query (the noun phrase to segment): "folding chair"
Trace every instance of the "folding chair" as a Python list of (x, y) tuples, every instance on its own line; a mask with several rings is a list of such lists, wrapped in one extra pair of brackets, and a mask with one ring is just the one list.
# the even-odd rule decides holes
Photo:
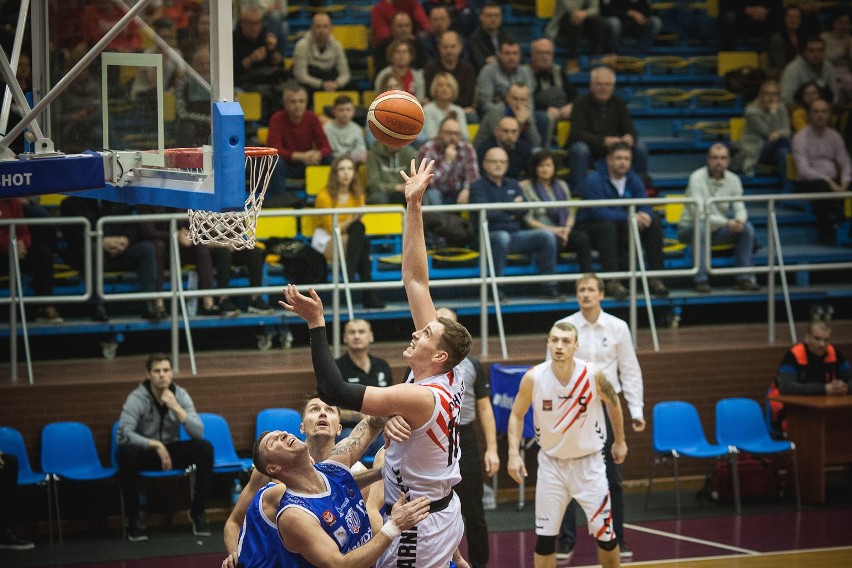
[[(90, 428), (85, 424), (78, 422), (58, 422), (48, 424), (43, 428), (41, 438), (41, 457), (42, 469), (50, 478), (53, 489), (53, 498), (56, 515), (60, 544), (62, 540), (62, 530), (58, 491), (60, 479), (79, 481), (93, 481), (113, 478), (117, 481), (117, 467), (105, 467), (101, 464)], [(122, 519), (125, 515), (123, 499), (119, 490)]]
[(780, 441), (772, 439), (765, 423), (760, 404), (749, 398), (726, 398), (718, 401), (716, 405), (716, 438), (718, 443), (735, 447), (740, 452), (744, 451), (754, 454), (773, 454), (790, 452), (795, 478), (795, 487), (797, 508), (801, 509), (799, 482), (795, 444), (790, 441)]
[(671, 456), (673, 462), (675, 485), (677, 516), (681, 516), (681, 505), (678, 466), (678, 460), (681, 455), (696, 458), (726, 458), (731, 460), (735, 506), (737, 515), (741, 513), (739, 485), (735, 448), (721, 444), (710, 444), (707, 440), (697, 410), (691, 403), (678, 401), (656, 403), (653, 410), (653, 452), (645, 504), (647, 509), (657, 461)]
[[(498, 363), (492, 363), (490, 371), (490, 379), (492, 395), (492, 404), (497, 434), (507, 434), (509, 416), (523, 376), (530, 367), (522, 365), (505, 365)], [(535, 432), (532, 409), (529, 409), (525, 415), (520, 452), (521, 460), (525, 460), (525, 450), (535, 444)], [(523, 478), (519, 487), (517, 510), (522, 510), (525, 505), (525, 485)], [(492, 487), (496, 495), (498, 488), (497, 475), (492, 477)]]
[(305, 436), (301, 431), (301, 427), (302, 418), (299, 412), (290, 408), (267, 408), (259, 412), (256, 419), (256, 425), (255, 440), (259, 437), (262, 432), (277, 430), (285, 431), (294, 435), (304, 442)]
[(213, 467), (213, 473), (236, 473), (248, 471), (252, 468), (252, 460), (248, 458), (238, 458), (228, 424), (225, 418), (219, 415), (210, 413), (199, 413), (204, 429), (204, 438), (212, 444), (214, 456)]
[(52, 510), (50, 499), (50, 475), (33, 471), (29, 459), (22, 435), (18, 430), (10, 427), (0, 427), (0, 452), (16, 456), (18, 463), (18, 474), (17, 485), (22, 486), (39, 486), (45, 488), (48, 493), (48, 515), (50, 538), (51, 543), (53, 538), (53, 523)]
[[(141, 470), (137, 473), (140, 477), (152, 479), (183, 477), (188, 477), (190, 486), (190, 499), (194, 498), (195, 488), (195, 476), (196, 466), (193, 464), (183, 469), (159, 470)], [(119, 421), (116, 421), (113, 425), (111, 437), (111, 441), (110, 462), (112, 467), (118, 468), (117, 458), (118, 452), (118, 435)], [(127, 519), (123, 518), (123, 525), (126, 530)]]

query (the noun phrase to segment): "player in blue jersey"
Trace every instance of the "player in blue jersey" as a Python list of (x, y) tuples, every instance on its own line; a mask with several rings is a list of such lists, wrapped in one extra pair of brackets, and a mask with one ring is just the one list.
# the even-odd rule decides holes
[[(348, 467), (361, 456), (350, 446), (336, 447), (328, 460), (315, 465), (309, 453), (307, 444), (288, 432), (275, 431), (262, 433), (255, 444), (252, 457), (258, 470), (281, 483), (267, 487), (258, 498), (256, 509), (249, 508), (249, 515), (262, 515), (266, 523), (275, 519), (281, 541), (286, 550), (284, 566), (332, 566), (369, 567), (400, 533), (425, 519), (429, 513), (429, 500), (422, 498), (406, 503), (404, 497), (395, 503), (391, 515), (376, 535), (372, 533), (364, 501)], [(255, 544), (242, 539), (240, 561), (243, 550)]]
[[(223, 532), (225, 548), (228, 554), (222, 564), (222, 568), (236, 568), (240, 560), (239, 547), (242, 532), (260, 531), (269, 542), (268, 552), (273, 555), (283, 552), (275, 525), (257, 517), (244, 522), (253, 499), (272, 479), (255, 469), (252, 473), (225, 525)], [(340, 415), (337, 407), (326, 405), (314, 394), (306, 399), (301, 412), (302, 418), (301, 431), (304, 435), (311, 457), (318, 462), (328, 459), (334, 450), (336, 437), (341, 433)], [(351, 469), (367, 503), (374, 532), (381, 527), (382, 519), (378, 511), (383, 504), (383, 491), (381, 485), (374, 491), (369, 492), (370, 484), (380, 478), (379, 470), (373, 471), (356, 462)], [(365, 417), (339, 445), (350, 447), (353, 452), (364, 451), (376, 437), (384, 424), (384, 418)]]

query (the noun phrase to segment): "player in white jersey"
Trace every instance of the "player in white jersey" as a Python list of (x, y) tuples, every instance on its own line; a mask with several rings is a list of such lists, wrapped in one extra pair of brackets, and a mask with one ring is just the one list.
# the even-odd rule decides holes
[(556, 541), (562, 517), (569, 501), (574, 498), (587, 515), (589, 531), (597, 541), (599, 561), (606, 568), (620, 566), (618, 543), (612, 525), (610, 498), (602, 452), (607, 437), (603, 411), (598, 401), (603, 400), (612, 425), (615, 439), (611, 450), (615, 463), (622, 463), (627, 454), (621, 405), (613, 387), (601, 371), (582, 360), (574, 357), (577, 349), (577, 329), (569, 323), (556, 323), (550, 331), (547, 344), (551, 360), (533, 367), (522, 378), (508, 423), (508, 473), (518, 484), (527, 473), (519, 452), (525, 414), (532, 404), (537, 441), (541, 448), (538, 457), (538, 476), (536, 488), (536, 540), (534, 562), (535, 568), (552, 568), (556, 566)]
[(421, 162), (419, 169), (412, 159), (410, 176), (403, 172), (407, 209), (406, 226), (403, 236), (402, 275), (416, 331), (402, 357), (413, 371), (407, 383), (381, 388), (345, 383), (329, 351), (322, 304), (314, 289), (305, 297), (292, 284), (284, 290), (285, 299), (280, 305), (295, 312), (307, 322), (310, 333), (313, 361), (319, 395), (330, 404), (376, 416), (399, 415), (408, 425), (412, 433), (407, 441), (393, 444), (388, 448), (383, 471), (386, 505), (391, 506), (401, 494), (410, 499), (425, 495), (431, 501), (430, 516), (414, 529), (403, 533), (377, 563), (379, 567), (445, 568), (453, 558), (460, 566), (467, 566), (456, 550), (464, 531), (458, 498), (451, 489), (459, 480), (457, 423), (464, 386), (453, 369), (468, 355), (471, 343), (470, 333), (459, 323), (437, 315), (429, 290), (427, 260), (422, 217), (422, 197), (432, 178), (433, 163)]

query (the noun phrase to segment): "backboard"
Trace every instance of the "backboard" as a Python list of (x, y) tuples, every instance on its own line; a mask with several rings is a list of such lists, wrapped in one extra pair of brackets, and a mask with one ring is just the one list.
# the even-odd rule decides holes
[[(11, 113), (0, 149), (8, 145), (12, 149), (0, 163), (0, 197), (74, 191), (75, 195), (132, 203), (218, 211), (242, 209), (246, 196), (244, 160), (245, 128), (242, 109), (234, 99), (231, 36), (233, 28), (232, 1), (219, 0), (158, 2), (110, 0), (49, 0), (32, 3), (28, 18), (32, 32), (31, 47), (16, 35), (15, 44), (2, 46), (7, 63), (18, 63), (18, 52), (32, 52), (32, 78), (30, 85), (34, 114), (11, 93)], [(202, 168), (184, 168), (167, 160), (169, 148), (206, 146)], [(35, 153), (21, 154), (22, 128), (26, 127), (35, 145)], [(102, 169), (100, 184), (93, 184), (92, 166)], [(1, 183), (11, 174), (10, 181), (22, 180), (20, 185)], [(36, 122), (17, 125), (30, 114)], [(85, 164), (86, 171), (76, 175), (77, 164)]]

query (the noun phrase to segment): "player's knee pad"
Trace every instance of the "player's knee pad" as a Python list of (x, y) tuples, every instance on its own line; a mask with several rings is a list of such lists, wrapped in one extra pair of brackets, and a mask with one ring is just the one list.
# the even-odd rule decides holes
[(555, 554), (556, 550), (556, 536), (546, 536), (538, 535), (537, 538), (535, 548), (535, 553), (539, 555), (544, 556)]
[(601, 549), (605, 551), (611, 551), (615, 549), (618, 545), (618, 539), (615, 538), (609, 541), (605, 541), (597, 540), (597, 546)]

